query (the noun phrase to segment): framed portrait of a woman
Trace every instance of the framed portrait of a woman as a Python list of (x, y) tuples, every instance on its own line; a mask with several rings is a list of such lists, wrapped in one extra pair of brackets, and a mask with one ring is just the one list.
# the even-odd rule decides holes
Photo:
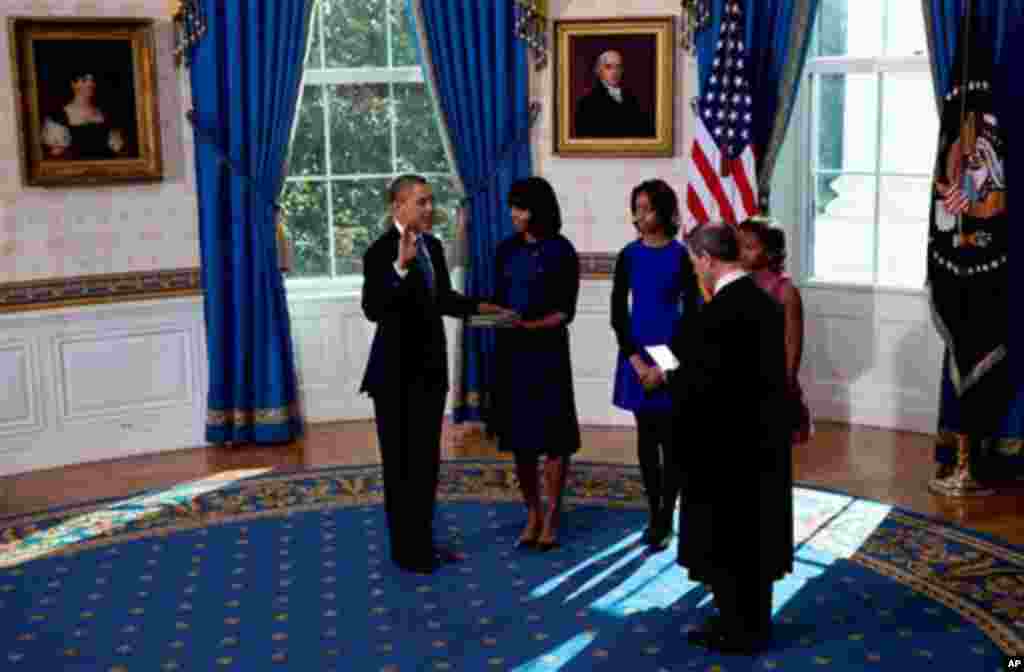
[(25, 183), (40, 186), (59, 186), (160, 180), (162, 175), (153, 32), (152, 19), (61, 19), (16, 17), (9, 21), (19, 115), (20, 138)]

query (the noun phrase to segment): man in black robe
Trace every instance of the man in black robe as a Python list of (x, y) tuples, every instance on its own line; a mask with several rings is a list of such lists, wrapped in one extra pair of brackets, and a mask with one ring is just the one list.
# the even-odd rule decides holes
[(656, 136), (653, 110), (643, 108), (634, 94), (622, 86), (624, 70), (623, 58), (619, 52), (610, 50), (602, 53), (595, 64), (595, 81), (589, 92), (578, 101), (575, 118), (575, 138), (620, 138), (633, 137), (652, 138)]
[(736, 232), (729, 226), (704, 226), (687, 240), (695, 269), (713, 295), (701, 311), (693, 329), (684, 329), (671, 347), (682, 364), (669, 378), (677, 403), (677, 423), (692, 430), (684, 434), (704, 437), (699, 445), (686, 438), (685, 451), (680, 526), (678, 563), (687, 569), (690, 579), (710, 586), (719, 613), (689, 635), (690, 642), (723, 653), (753, 654), (766, 647), (771, 631), (772, 583), (793, 570), (792, 446), (793, 410), (787, 405), (784, 328), (782, 308), (741, 270)]

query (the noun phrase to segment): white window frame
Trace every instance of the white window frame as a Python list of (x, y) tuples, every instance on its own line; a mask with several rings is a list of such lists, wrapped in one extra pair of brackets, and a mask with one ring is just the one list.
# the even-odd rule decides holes
[[(328, 242), (329, 276), (285, 278), (286, 290), (306, 296), (356, 294), (362, 289), (363, 277), (357, 274), (338, 275), (333, 224), (333, 199), (331, 195), (331, 181), (394, 178), (396, 173), (366, 174), (336, 174), (332, 172), (331, 154), (330, 107), (327, 98), (329, 85), (388, 84), (389, 100), (394, 100), (394, 85), (408, 83), (426, 83), (420, 66), (393, 66), (392, 22), (385, 22), (386, 53), (388, 58), (388, 66), (340, 68), (320, 68), (304, 70), (299, 100), (306, 85), (319, 85), (323, 112), (325, 151), (324, 155), (325, 173), (320, 175), (286, 177), (285, 183), (304, 182), (326, 182), (326, 224), (329, 228)], [(391, 165), (395, 165), (397, 158), (397, 120), (394, 104), (389, 105)], [(322, 67), (327, 63), (325, 41), (318, 39), (319, 61)], [(316, 29), (321, 39), (323, 34), (323, 13), (318, 6), (316, 10)], [(437, 178), (453, 178), (453, 173), (426, 172), (421, 174), (429, 180)], [(393, 5), (403, 0), (388, 0), (385, 12), (390, 14)], [(300, 119), (296, 109), (296, 125)]]
[[(911, 55), (889, 56), (838, 56), (820, 57), (808, 56), (800, 92), (791, 122), (791, 131), (795, 131), (798, 144), (796, 155), (798, 176), (793, 187), (798, 205), (800, 285), (807, 287), (918, 295), (926, 293), (925, 287), (913, 288), (879, 284), (879, 240), (881, 185), (882, 177), (932, 178), (931, 173), (903, 173), (882, 170), (881, 154), (885, 104), (884, 95), (886, 75), (896, 73), (922, 73), (932, 77), (928, 54), (921, 52)], [(817, 185), (817, 177), (829, 174), (840, 175), (844, 174), (874, 177), (875, 185), (872, 279), (870, 283), (856, 283), (814, 278), (813, 274)], [(875, 76), (876, 88), (877, 120), (874, 171), (840, 170), (819, 170), (817, 153), (819, 145), (815, 103), (819, 76), (833, 74), (870, 74)], [(811, 43), (812, 54), (817, 45), (817, 32)], [(883, 9), (883, 30), (887, 23)], [(884, 35), (883, 44), (887, 43), (888, 35)], [(818, 31), (819, 16), (814, 25)]]

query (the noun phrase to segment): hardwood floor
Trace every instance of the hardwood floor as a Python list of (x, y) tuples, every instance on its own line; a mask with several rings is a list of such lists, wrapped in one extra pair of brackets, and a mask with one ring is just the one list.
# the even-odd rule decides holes
[[(246, 446), (201, 448), (36, 472), (0, 478), (0, 517), (99, 499), (121, 497), (145, 489), (167, 487), (178, 483), (237, 469), (271, 468), (286, 471), (344, 465), (370, 464), (379, 461), (373, 421), (312, 425), (303, 439), (285, 446), (269, 447)], [(795, 476), (798, 481), (884, 502), (996, 536), (1017, 545), (1024, 545), (1024, 484), (1010, 486), (991, 497), (952, 499), (931, 495), (926, 486), (934, 471), (932, 436), (819, 422), (812, 442), (794, 451)], [(584, 446), (577, 460), (635, 464), (635, 434), (632, 429), (591, 427), (584, 430)], [(466, 434), (458, 427), (446, 427), (444, 458), (502, 457), (491, 442), (476, 434)]]

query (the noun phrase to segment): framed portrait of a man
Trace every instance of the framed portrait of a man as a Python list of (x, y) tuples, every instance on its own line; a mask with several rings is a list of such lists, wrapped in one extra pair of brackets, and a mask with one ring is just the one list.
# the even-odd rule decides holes
[(554, 153), (565, 156), (638, 157), (666, 157), (674, 154), (674, 18), (666, 17), (560, 20), (555, 22), (554, 95), (555, 104)]
[(162, 173), (152, 19), (61, 19), (17, 17), (9, 20), (16, 92), (21, 94), (18, 102), (20, 137), (25, 182), (30, 185), (55, 186), (160, 180)]

